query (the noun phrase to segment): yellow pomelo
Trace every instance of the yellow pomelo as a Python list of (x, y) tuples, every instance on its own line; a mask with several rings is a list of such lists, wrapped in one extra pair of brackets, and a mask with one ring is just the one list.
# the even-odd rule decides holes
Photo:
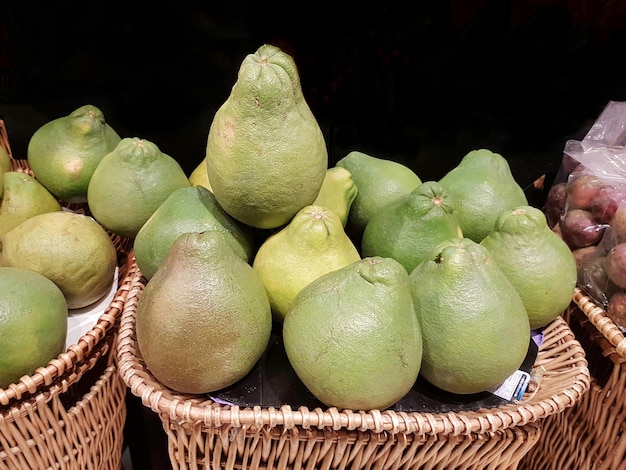
[(133, 244), (136, 262), (142, 273), (149, 281), (164, 261), (175, 240), (183, 233), (215, 230), (224, 234), (238, 255), (247, 262), (251, 261), (253, 254), (253, 241), (252, 234), (243, 226), (230, 217), (218, 204), (213, 194), (206, 188), (202, 186), (192, 186), (175, 190), (157, 209), (141, 228), (137, 234)]
[(245, 57), (240, 67), (236, 81), (228, 98), (216, 112), (208, 133), (206, 155), (207, 172), (212, 190), (221, 206), (234, 218), (255, 228), (270, 229), (285, 225), (303, 207), (312, 204), (319, 192), (328, 166), (328, 154), (323, 134), (303, 95), (298, 70), (293, 58), (275, 46), (263, 45), (256, 52)]
[(115, 130), (108, 125), (101, 110), (94, 105), (84, 105), (67, 115), (48, 122), (35, 131), (28, 144), (27, 157), (29, 164), (37, 178), (47, 189), (59, 199), (69, 202), (83, 203), (87, 201), (87, 189), (91, 178), (96, 168), (105, 155), (112, 151), (120, 141), (120, 137)]
[(142, 226), (171, 193), (180, 188), (189, 187), (190, 183), (179, 163), (170, 156), (164, 153), (151, 141), (135, 138), (124, 138), (113, 151), (104, 157), (93, 175), (88, 188), (88, 204), (94, 218), (109, 231), (124, 237), (134, 238)]
[(487, 249), (499, 267), (516, 289), (525, 305), (532, 329), (544, 327), (564, 312), (571, 301), (577, 281), (577, 268), (574, 256), (566, 243), (548, 227), (546, 217), (542, 211), (530, 206), (523, 206), (501, 213), (496, 221), (494, 229), (480, 242)]
[(190, 184), (193, 186), (202, 186), (206, 188), (210, 191), (212, 190), (208, 177), (206, 164), (206, 160), (204, 158), (196, 167), (192, 172), (189, 177)]
[(0, 204), (0, 238), (10, 230), (14, 228), (22, 222), (35, 215), (43, 213), (62, 210), (61, 204), (49, 191), (34, 178), (27, 174), (22, 172), (11, 171), (4, 173), (4, 196)]
[(447, 193), (438, 182), (427, 181), (417, 187), (406, 197), (389, 205), (383, 210), (379, 211), (370, 218), (362, 237), (362, 256), (373, 256), (392, 257), (401, 263), (409, 273), (420, 263), (428, 258), (439, 243), (451, 238), (461, 238), (462, 234), (459, 223), (454, 214), (453, 204)]
[(312, 205), (322, 206), (333, 210), (339, 217), (344, 227), (346, 226), (350, 209), (357, 194), (358, 190), (350, 172), (345, 168), (336, 166), (327, 169), (326, 174), (319, 193)]
[(0, 388), (6, 388), (10, 383), (15, 383), (23, 376), (33, 374), (38, 367), (43, 367), (51, 360), (64, 351), (67, 332), (67, 319), (68, 309), (64, 295), (54, 283), (44, 276), (32, 270), (12, 267), (0, 267)]
[(306, 206), (297, 213), (287, 226), (267, 238), (260, 246), (254, 259), (253, 267), (260, 276), (265, 286), (275, 320), (282, 322), (291, 302), (303, 287), (322, 275), (360, 260), (360, 254), (344, 231), (341, 221), (336, 213), (323, 206)]
[(215, 391), (233, 384), (249, 373), (261, 357), (269, 342), (272, 325), (271, 311), (263, 283), (251, 266), (236, 253), (224, 235), (216, 230), (199, 233), (192, 232), (183, 234), (175, 241), (163, 264), (147, 284), (137, 304), (136, 319), (136, 333), (138, 346), (149, 370), (160, 382), (178, 392), (200, 394)]
[(3, 175), (5, 173), (11, 171), (12, 167), (11, 166), (11, 160), (6, 149), (0, 145), (0, 199), (4, 198), (3, 197), (3, 182), (4, 184)]
[(503, 156), (486, 149), (478, 149), (467, 153), (457, 165), (439, 180), (440, 184), (448, 191), (455, 205), (455, 215), (459, 221), (464, 236), (478, 243), (493, 229), (495, 221), (501, 212), (529, 204), (523, 190), (515, 180), (507, 161)]
[(36, 271), (54, 282), (62, 291), (70, 309), (85, 307), (102, 298), (111, 288), (117, 265), (117, 254), (114, 244), (107, 232), (95, 220), (88, 216), (68, 211), (56, 211), (33, 216), (5, 234), (2, 243), (3, 262), (5, 266), (19, 267)]
[(422, 355), (422, 337), (412, 299), (408, 275), (402, 265), (390, 258), (372, 257), (361, 260), (317, 278), (302, 289), (293, 302), (283, 322), (283, 340), (288, 359), (298, 376), (315, 397), (328, 406), (356, 410), (385, 409), (401, 399), (412, 387), (420, 370)]
[(410, 274), (411, 290), (423, 338), (423, 359), (420, 374), (433, 385), (448, 392), (459, 394), (470, 394), (493, 390), (518, 369), (527, 354), (530, 338), (530, 326), (524, 305), (517, 291), (497, 265), (486, 248), (467, 238), (454, 238), (443, 242), (434, 249), (430, 259), (422, 262)]
[(413, 170), (401, 163), (394, 161), (372, 156), (358, 151), (352, 151), (337, 162), (336, 166), (345, 168), (350, 172), (358, 190), (350, 210), (346, 227), (346, 231), (359, 246), (363, 232), (371, 217), (377, 212), (389, 204), (405, 197), (422, 182)]

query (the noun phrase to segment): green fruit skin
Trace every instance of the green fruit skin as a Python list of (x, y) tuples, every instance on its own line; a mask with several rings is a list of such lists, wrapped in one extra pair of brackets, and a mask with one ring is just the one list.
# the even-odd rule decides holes
[(236, 222), (220, 207), (212, 193), (206, 188), (202, 186), (191, 186), (177, 189), (163, 202), (141, 228), (137, 234), (133, 244), (136, 262), (143, 275), (149, 280), (165, 260), (174, 242), (181, 234), (189, 232), (201, 232), (211, 230), (219, 231), (225, 235), (238, 255), (247, 262), (251, 261), (253, 254), (253, 247), (252, 236), (245, 226)]
[[(53, 194), (60, 199), (72, 203), (87, 203), (87, 188), (92, 175), (103, 158), (114, 149), (121, 139), (115, 130), (106, 123), (102, 111), (93, 105), (83, 105), (70, 114), (48, 122), (36, 130), (29, 141), (27, 152), (27, 158), (30, 166), (40, 182)], [(46, 168), (52, 154), (61, 157), (67, 169), (67, 174), (49, 173)]]
[(137, 303), (136, 318), (136, 335), (139, 348), (149, 370), (164, 385), (178, 392), (193, 394), (209, 393), (233, 384), (247, 375), (258, 361), (268, 345), (272, 326), (271, 311), (263, 283), (251, 266), (235, 253), (225, 236), (215, 230), (201, 233), (184, 233), (176, 240), (163, 264), (147, 284)]
[(0, 267), (0, 388), (5, 388), (12, 383), (16, 383), (23, 375), (31, 375), (39, 367), (45, 366), (49, 361), (62, 353), (65, 347), (67, 331), (67, 318), (68, 310), (65, 298), (59, 288), (50, 280), (36, 272), (26, 269), (11, 267)]
[(87, 194), (88, 204), (94, 218), (106, 229), (118, 235), (134, 239), (138, 232), (147, 220), (166, 199), (171, 193), (180, 188), (192, 186), (181, 166), (170, 156), (164, 153), (152, 142), (134, 137), (122, 139), (113, 151), (105, 156), (99, 164), (90, 181)]
[(377, 212), (388, 205), (405, 197), (418, 186), (423, 183), (415, 172), (401, 163), (394, 161), (372, 156), (358, 151), (351, 151), (337, 162), (336, 166), (344, 168), (350, 172), (357, 187), (357, 193), (350, 210), (346, 229), (350, 236), (359, 244), (364, 230), (371, 217)]
[(503, 212), (496, 221), (494, 229), (480, 243), (487, 249), (499, 267), (516, 289), (524, 304), (529, 318), (531, 328), (536, 329), (547, 325), (564, 312), (571, 301), (577, 281), (577, 270), (575, 258), (566, 243), (549, 228), (545, 215), (541, 210), (530, 206), (521, 206), (510, 211)]
[(523, 302), (514, 287), (498, 267), (487, 249), (467, 238), (444, 241), (433, 252), (431, 259), (423, 262), (414, 269), (410, 275), (411, 290), (422, 333), (424, 348), (421, 376), (440, 389), (457, 394), (470, 394), (492, 390), (498, 386), (520, 366), (527, 354), (530, 338), (530, 325)]
[(296, 65), (291, 57), (275, 46), (265, 45), (243, 60), (236, 81), (229, 96), (216, 113), (208, 133), (206, 155), (207, 172), (211, 188), (221, 206), (234, 218), (255, 228), (270, 229), (284, 225), (302, 208), (313, 203), (320, 190), (328, 163), (328, 154), (323, 134), (303, 95)]
[(336, 166), (328, 169), (318, 196), (312, 205), (316, 205), (326, 207), (334, 211), (339, 217), (345, 229), (348, 219), (348, 215), (357, 193), (358, 189), (349, 171), (342, 167)]
[(440, 183), (448, 192), (455, 204), (455, 214), (460, 224), (464, 236), (478, 243), (492, 230), (496, 219), (500, 213), (528, 203), (525, 193), (513, 177), (507, 160), (499, 154), (486, 149), (481, 149), (472, 151), (465, 155), (459, 164), (440, 179)]
[(33, 216), (43, 213), (62, 210), (61, 204), (45, 187), (34, 178), (26, 173), (9, 171), (4, 174), (4, 188), (5, 186), (4, 197), (0, 204), (0, 238), (4, 236), (7, 232), (14, 228), (22, 222)]
[(264, 282), (275, 321), (282, 322), (292, 301), (302, 288), (320, 276), (360, 260), (361, 257), (356, 247), (345, 233), (339, 216), (331, 210), (321, 206), (310, 205), (303, 208), (295, 215), (288, 225), (265, 240), (258, 249), (252, 266)]
[[(117, 253), (115, 245), (105, 230), (89, 216), (68, 211), (53, 211), (32, 216), (4, 235), (2, 239), (3, 265), (30, 269), (46, 276), (58, 286), (65, 296), (69, 309), (84, 308), (102, 298), (109, 290), (114, 279), (117, 266)], [(83, 275), (82, 283), (78, 284), (58, 267), (63, 266), (56, 257), (49, 255), (55, 253), (66, 261), (75, 263), (74, 275)], [(81, 260), (88, 259), (92, 266), (102, 266), (97, 279), (84, 273), (92, 268), (86, 263), (78, 260), (75, 250), (79, 250)], [(97, 251), (89, 241), (95, 239), (100, 242)], [(64, 227), (56, 231), (54, 227)]]
[(7, 151), (4, 147), (0, 145), (0, 201), (3, 197), (4, 187), (4, 183), (3, 174), (7, 172), (11, 171), (12, 167), (11, 164), (11, 160)]
[(438, 244), (450, 238), (460, 238), (462, 235), (459, 223), (454, 213), (453, 206), (447, 193), (439, 183), (434, 181), (427, 181), (418, 186), (406, 197), (390, 205), (373, 215), (366, 226), (362, 239), (362, 256), (366, 257), (377, 256), (394, 258), (402, 264), (409, 274), (419, 264), (427, 259)]
[(297, 375), (311, 392), (327, 406), (356, 410), (384, 409), (394, 404), (409, 392), (419, 373), (422, 357), (422, 337), (413, 305), (407, 273), (398, 262), (390, 258), (373, 257), (365, 259), (324, 275), (307, 285), (295, 298), (283, 324), (283, 338), (287, 356)]

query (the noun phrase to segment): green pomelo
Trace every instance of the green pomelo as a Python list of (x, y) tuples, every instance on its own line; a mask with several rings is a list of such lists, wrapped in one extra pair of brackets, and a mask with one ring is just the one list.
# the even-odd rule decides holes
[(33, 216), (5, 234), (2, 243), (3, 265), (33, 270), (43, 275), (55, 283), (62, 291), (70, 309), (85, 307), (100, 299), (109, 291), (114, 280), (117, 263), (117, 252), (114, 244), (108, 233), (91, 217), (68, 211), (54, 211)]
[(440, 389), (457, 394), (470, 394), (493, 390), (518, 369), (527, 354), (530, 338), (530, 326), (524, 305), (517, 291), (497, 265), (486, 248), (467, 238), (444, 241), (434, 250), (430, 260), (423, 262), (414, 269), (410, 275), (411, 290), (423, 338), (423, 360), (420, 372), (425, 379)]
[(355, 183), (349, 171), (342, 167), (333, 167), (326, 170), (326, 174), (319, 193), (316, 199), (312, 205), (322, 206), (333, 210), (339, 217), (344, 227), (346, 226), (349, 212), (358, 191)]
[(524, 205), (529, 205), (525, 193), (513, 177), (507, 160), (499, 154), (486, 149), (478, 149), (470, 152), (464, 156), (458, 165), (441, 178), (439, 182), (450, 195), (455, 206), (455, 214), (460, 224), (464, 236), (478, 243), (493, 229), (496, 220), (500, 213)]
[(530, 326), (534, 329), (546, 326), (565, 311), (571, 301), (577, 282), (577, 268), (574, 256), (565, 242), (549, 228), (545, 215), (541, 210), (530, 206), (523, 206), (503, 212), (496, 221), (494, 229), (482, 240), (481, 245), (487, 249), (499, 267), (516, 289), (524, 304), (530, 321)]
[(386, 409), (405, 396), (412, 387), (419, 373), (422, 357), (422, 337), (412, 300), (408, 275), (402, 265), (390, 258), (367, 258), (326, 274), (305, 286), (295, 298), (283, 322), (283, 339), (288, 358), (297, 375), (316, 398), (328, 406), (355, 410)]
[(385, 209), (377, 212), (370, 219), (362, 236), (362, 253), (364, 257), (373, 256), (390, 257), (395, 259), (403, 265), (409, 274), (419, 264), (427, 259), (438, 244), (448, 239), (462, 237), (460, 226), (454, 214), (453, 206), (447, 193), (438, 182), (427, 181), (417, 187), (406, 197), (388, 205)]
[(401, 163), (394, 161), (372, 156), (358, 151), (352, 151), (338, 161), (335, 166), (345, 168), (350, 172), (357, 187), (357, 193), (350, 210), (346, 227), (347, 232), (356, 243), (360, 245), (363, 232), (371, 217), (381, 209), (407, 196), (422, 182), (412, 169)]
[(0, 267), (0, 390), (17, 381), (24, 376), (33, 374), (37, 368), (46, 366), (48, 362), (64, 351), (66, 342), (68, 309), (64, 295), (54, 283), (44, 276), (32, 270), (12, 267)]
[(30, 166), (39, 181), (53, 194), (59, 199), (69, 202), (82, 203), (87, 202), (87, 191), (90, 180), (95, 170), (104, 157), (115, 148), (121, 139), (117, 132), (106, 123), (102, 110), (92, 105), (85, 105), (78, 108), (70, 114), (48, 122), (35, 131), (28, 142), (27, 157)]
[(212, 193), (206, 188), (201, 185), (176, 189), (156, 210), (141, 228), (134, 240), (134, 250), (136, 262), (142, 273), (148, 280), (152, 277), (164, 261), (175, 240), (184, 233), (191, 232), (200, 232), (213, 230), (222, 232), (226, 237), (237, 254), (246, 261), (251, 261), (253, 254), (253, 243), (251, 233), (233, 219), (220, 207)]
[(34, 178), (26, 173), (14, 171), (4, 172), (4, 196), (0, 204), (0, 239), (9, 231), (17, 226), (22, 222), (35, 215), (43, 213), (62, 210), (61, 204), (45, 187)]
[(12, 170), (11, 159), (7, 151), (4, 147), (0, 145), (0, 200), (3, 198), (4, 184), (3, 174)]
[(94, 173), (89, 184), (87, 195), (89, 207), (94, 218), (104, 227), (115, 234), (133, 239), (142, 226), (171, 193), (180, 188), (189, 187), (190, 183), (181, 166), (170, 156), (164, 153), (153, 143), (145, 139), (133, 138), (124, 138), (113, 151), (104, 157)]
[(207, 172), (206, 159), (204, 158), (193, 170), (189, 177), (190, 184), (193, 186), (202, 186), (206, 188), (212, 192), (212, 189), (209, 181)]
[(136, 333), (139, 349), (148, 368), (158, 381), (178, 392), (194, 394), (209, 393), (229, 386), (246, 376), (258, 361), (268, 345), (272, 326), (271, 311), (263, 283), (251, 266), (236, 253), (224, 235), (216, 230), (200, 233), (191, 232), (183, 234), (176, 240), (163, 264), (147, 284), (137, 303), (136, 320)]
[(216, 112), (208, 134), (206, 154), (207, 171), (211, 188), (221, 206), (234, 218), (255, 228), (270, 229), (285, 225), (302, 208), (313, 203), (319, 192), (328, 164), (328, 154), (323, 134), (303, 95), (297, 67), (292, 57), (273, 45), (263, 45), (253, 54), (247, 55), (241, 64), (236, 81), (228, 98)]
[(287, 226), (267, 238), (260, 246), (254, 259), (253, 267), (260, 276), (265, 286), (275, 320), (282, 322), (292, 301), (303, 287), (322, 275), (345, 266), (361, 259), (359, 252), (345, 233), (339, 216), (331, 210), (321, 206), (306, 206), (297, 213)]

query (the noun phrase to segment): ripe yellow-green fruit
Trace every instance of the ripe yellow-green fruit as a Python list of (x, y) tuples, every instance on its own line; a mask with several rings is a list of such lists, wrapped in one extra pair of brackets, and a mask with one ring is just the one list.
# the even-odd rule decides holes
[(303, 95), (297, 67), (292, 57), (277, 47), (263, 44), (255, 53), (247, 55), (242, 62), (234, 85), (228, 98), (216, 112), (208, 133), (206, 155), (207, 172), (212, 190), (221, 206), (234, 218), (250, 226), (262, 229), (276, 228), (285, 225), (302, 208), (313, 203), (319, 192), (328, 166), (328, 154), (323, 134)]
[(196, 394), (208, 393), (230, 386), (247, 375), (262, 356), (269, 342), (272, 325), (272, 318), (268, 299), (261, 279), (248, 263), (235, 253), (225, 236), (216, 230), (199, 233), (184, 233), (176, 240), (163, 264), (148, 283), (137, 303), (136, 318), (136, 333), (139, 349), (150, 372), (163, 384), (178, 392)]
[(432, 254), (432, 250), (440, 243), (451, 238), (461, 238), (462, 234), (459, 223), (454, 214), (453, 204), (447, 193), (437, 181), (427, 181), (417, 187), (405, 198), (390, 204), (383, 210), (377, 212), (370, 219), (362, 236), (362, 256), (371, 256), (392, 257), (401, 263), (409, 273), (420, 263), (425, 260)]
[(358, 191), (357, 187), (349, 171), (345, 168), (336, 166), (327, 169), (326, 174), (319, 193), (312, 205), (322, 206), (333, 210), (339, 217), (344, 227), (346, 226), (349, 212)]
[(422, 356), (422, 338), (412, 299), (408, 275), (402, 265), (390, 258), (373, 257), (364, 259), (323, 275), (303, 288), (294, 300), (283, 322), (283, 338), (287, 357), (297, 375), (316, 398), (328, 406), (357, 410), (384, 409), (394, 404), (408, 393), (419, 374)]
[(251, 261), (253, 254), (253, 240), (250, 231), (230, 217), (218, 204), (213, 194), (206, 188), (202, 186), (192, 186), (175, 190), (157, 209), (141, 228), (137, 234), (133, 244), (136, 262), (142, 273), (149, 281), (164, 261), (175, 240), (183, 233), (215, 230), (224, 234), (238, 255), (247, 262)]
[(123, 139), (114, 150), (103, 159), (94, 173), (90, 182), (87, 194), (89, 207), (94, 218), (104, 227), (115, 234), (133, 239), (142, 226), (171, 193), (180, 188), (189, 187), (190, 183), (179, 163), (170, 156), (164, 153), (153, 142), (135, 137)]
[(48, 122), (35, 131), (28, 142), (27, 157), (29, 164), (37, 178), (47, 189), (59, 199), (69, 202), (82, 203), (87, 202), (87, 191), (90, 180), (96, 168), (104, 157), (115, 148), (121, 139), (115, 130), (106, 123), (102, 111), (94, 105), (83, 105), (70, 114)]
[(413, 299), (423, 338), (423, 359), (420, 373), (429, 382), (440, 389), (457, 394), (470, 394), (493, 390), (518, 369), (527, 354), (530, 338), (530, 324), (524, 305), (517, 291), (497, 265), (486, 248), (467, 238), (445, 240), (434, 250), (430, 260), (420, 263), (409, 276)]
[(5, 173), (11, 171), (12, 167), (11, 166), (11, 160), (6, 149), (0, 145), (0, 199), (4, 198), (3, 197), (3, 182), (4, 184), (3, 175)]
[(260, 246), (254, 259), (253, 268), (260, 276), (265, 286), (275, 320), (282, 322), (292, 301), (303, 287), (322, 275), (345, 266), (361, 259), (359, 252), (345, 232), (339, 216), (328, 208), (313, 205), (306, 206), (297, 213), (287, 226), (267, 238)]
[(22, 222), (35, 215), (43, 213), (62, 210), (61, 204), (49, 191), (34, 178), (26, 173), (14, 171), (4, 173), (4, 196), (0, 203), (0, 238), (10, 230), (14, 228)]
[(487, 249), (499, 267), (516, 289), (524, 304), (529, 318), (531, 328), (536, 329), (547, 325), (564, 312), (571, 301), (577, 281), (577, 268), (575, 258), (567, 244), (549, 228), (546, 217), (542, 211), (530, 206), (523, 206), (503, 212), (496, 221), (494, 229), (480, 242)]
[(64, 295), (54, 283), (44, 276), (32, 270), (12, 267), (0, 267), (0, 389), (5, 388), (10, 384), (15, 383), (23, 376), (33, 374), (38, 367), (42, 367), (64, 350), (67, 332), (67, 319), (68, 309)]
[(18, 267), (35, 271), (43, 275), (55, 283), (63, 293), (70, 309), (85, 307), (102, 298), (111, 288), (117, 266), (117, 254), (115, 246), (109, 235), (95, 220), (88, 216), (68, 211), (54, 211), (33, 216), (5, 234), (2, 243), (3, 262), (5, 266)]
[(470, 152), (464, 156), (458, 165), (451, 170), (438, 181), (448, 192), (455, 204), (455, 215), (459, 221), (464, 236), (478, 243), (493, 229), (496, 220), (500, 213), (528, 203), (525, 193), (513, 177), (507, 160), (499, 154), (486, 149), (479, 149)]
[(346, 168), (350, 172), (357, 187), (357, 193), (350, 210), (346, 227), (347, 232), (355, 242), (360, 245), (363, 232), (371, 217), (377, 212), (391, 203), (399, 200), (407, 196), (422, 182), (415, 172), (407, 166), (399, 162), (373, 156), (357, 151), (352, 151), (338, 161), (335, 166)]
[(193, 170), (189, 177), (190, 184), (193, 186), (202, 186), (206, 188), (210, 191), (212, 191), (207, 172), (206, 159), (203, 159)]

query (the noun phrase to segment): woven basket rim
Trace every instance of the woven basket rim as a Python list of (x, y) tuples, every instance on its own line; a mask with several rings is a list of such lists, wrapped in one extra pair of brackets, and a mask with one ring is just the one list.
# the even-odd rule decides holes
[(596, 328), (615, 350), (615, 352), (622, 360), (626, 360), (626, 338), (621, 330), (611, 319), (606, 313), (606, 311), (603, 307), (598, 305), (594, 299), (584, 293), (584, 291), (578, 287), (576, 287), (573, 298), (574, 302), (586, 316), (594, 327)]
[[(135, 339), (135, 314), (138, 299), (146, 284), (146, 279), (141, 276), (132, 280), (129, 296), (123, 310), (116, 348), (120, 374), (132, 393), (141, 399), (143, 405), (180, 426), (199, 424), (208, 428), (225, 426), (253, 428), (282, 426), (286, 428), (324, 429), (329, 431), (348, 430), (399, 433), (447, 434), (460, 435), (493, 432), (534, 422), (573, 406), (590, 388), (590, 377), (584, 350), (563, 318), (559, 317), (544, 330), (545, 337), (534, 366), (544, 370), (544, 377), (534, 391), (527, 392), (520, 402), (482, 410), (438, 413), (383, 411), (378, 410), (360, 411), (298, 407), (284, 405), (279, 408), (257, 406), (244, 408), (221, 405), (212, 401), (208, 397), (179, 394), (159, 383), (145, 367)], [(134, 260), (134, 251), (129, 255)]]
[[(24, 376), (16, 383), (10, 385), (4, 389), (0, 388), (0, 411), (4, 412), (8, 409), (20, 405), (24, 400), (28, 400), (35, 394), (45, 389), (47, 393), (61, 393), (78, 380), (95, 364), (95, 359), (108, 352), (112, 346), (105, 340), (110, 337), (119, 321), (133, 279), (137, 274), (128, 255), (132, 248), (132, 241), (114, 234), (109, 234), (117, 250), (119, 274), (117, 290), (111, 302), (96, 322), (94, 326), (63, 352), (51, 360), (44, 366), (38, 368), (30, 375)], [(11, 153), (4, 121), (0, 118), (0, 145), (6, 149), (10, 157), (13, 171), (31, 171), (26, 159), (14, 159)]]

